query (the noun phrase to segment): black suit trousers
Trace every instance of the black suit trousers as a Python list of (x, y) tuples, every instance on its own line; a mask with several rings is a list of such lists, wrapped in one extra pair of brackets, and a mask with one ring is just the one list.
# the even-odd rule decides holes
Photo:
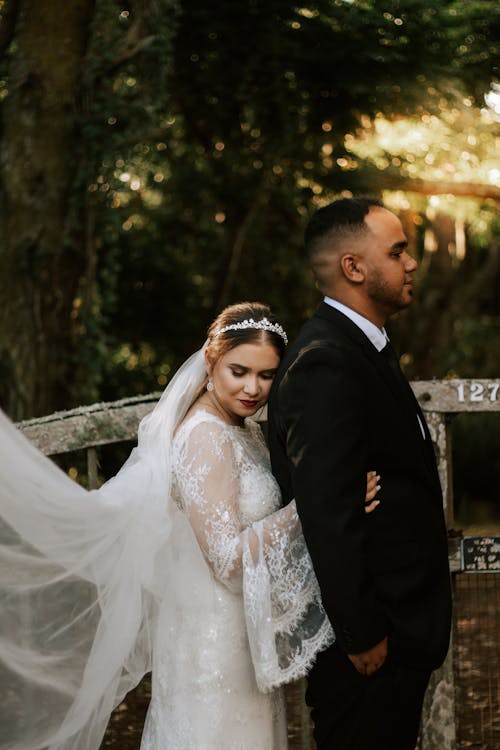
[(417, 741), (423, 697), (430, 677), (430, 671), (407, 666), (389, 658), (377, 672), (368, 677), (358, 673), (348, 658), (336, 645), (320, 654), (309, 678), (306, 700), (311, 709), (317, 750), (414, 750)]

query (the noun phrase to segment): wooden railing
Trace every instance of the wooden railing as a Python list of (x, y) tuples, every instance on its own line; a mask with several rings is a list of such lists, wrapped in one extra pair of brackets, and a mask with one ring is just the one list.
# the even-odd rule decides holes
[(92, 489), (97, 486), (97, 447), (136, 439), (139, 421), (152, 410), (161, 393), (152, 393), (144, 396), (133, 397), (113, 402), (97, 403), (89, 406), (79, 407), (72, 410), (58, 412), (42, 417), (21, 422), (16, 426), (46, 455), (61, 454), (85, 449), (87, 456), (88, 486)]
[[(18, 426), (41, 451), (49, 455), (84, 449), (87, 453), (88, 483), (91, 488), (97, 486), (97, 448), (104, 445), (135, 439), (139, 422), (153, 407), (160, 394), (153, 393), (146, 396), (131, 398), (109, 403), (101, 403), (22, 422)], [(488, 380), (457, 380), (414, 381), (411, 385), (426, 416), (435, 448), (444, 499), (444, 507), (448, 528), (454, 528), (451, 447), (451, 421), (454, 415), (461, 413), (500, 411), (500, 379)], [(449, 655), (443, 667), (434, 673), (425, 701), (420, 744), (421, 750), (456, 750), (454, 669), (452, 648)], [(460, 537), (450, 538), (450, 568), (455, 574), (462, 571), (462, 549)], [(304, 726), (302, 738), (310, 737), (307, 713), (304, 709), (301, 720)]]

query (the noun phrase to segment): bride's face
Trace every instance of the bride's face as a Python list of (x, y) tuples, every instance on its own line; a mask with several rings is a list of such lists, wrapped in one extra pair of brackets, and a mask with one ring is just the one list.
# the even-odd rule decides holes
[(280, 358), (275, 348), (267, 342), (242, 344), (230, 350), (223, 355), (212, 365), (207, 360), (207, 369), (214, 385), (214, 389), (207, 394), (214, 400), (216, 406), (221, 409), (233, 424), (241, 424), (243, 419), (254, 414), (267, 402), (273, 379), (279, 364)]

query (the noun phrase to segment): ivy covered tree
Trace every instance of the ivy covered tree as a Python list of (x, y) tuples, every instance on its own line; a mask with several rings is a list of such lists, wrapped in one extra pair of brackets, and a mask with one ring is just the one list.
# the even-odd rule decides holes
[(34, 3), (3, 3), (1, 50), (8, 59), (8, 78), (3, 80), (2, 125), (0, 256), (0, 347), (2, 402), (16, 416), (31, 412), (38, 402), (42, 410), (55, 402), (48, 394), (54, 386), (63, 387), (71, 348), (71, 311), (80, 276), (86, 264), (80, 248), (73, 250), (69, 264), (66, 246), (71, 231), (68, 226), (69, 195), (78, 143), (76, 120), (81, 64), (87, 48), (89, 28), (93, 12), (93, 2), (83, 0), (66, 8), (58, 2)]
[[(149, 128), (165, 105), (165, 82), (177, 5), (166, 0), (160, 4), (150, 0), (123, 4), (108, 0), (80, 0), (67, 4), (52, 0), (6, 0), (1, 4), (2, 20), (0, 28), (2, 147), (0, 166), (0, 401), (15, 418), (47, 411), (97, 393), (95, 362), (106, 355), (103, 345), (100, 294), (108, 295), (105, 276), (97, 283), (99, 273), (97, 215), (107, 209), (107, 202), (94, 196), (94, 185), (102, 166), (113, 158), (115, 131)], [(140, 103), (128, 83), (134, 77), (141, 82)], [(147, 56), (149, 63), (143, 67), (142, 58)]]

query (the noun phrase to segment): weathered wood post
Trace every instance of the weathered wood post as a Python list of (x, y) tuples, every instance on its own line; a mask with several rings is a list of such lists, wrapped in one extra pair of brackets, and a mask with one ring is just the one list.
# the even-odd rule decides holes
[[(448, 529), (453, 529), (454, 524), (453, 509), (453, 492), (451, 446), (451, 422), (453, 415), (462, 412), (477, 412), (500, 411), (500, 380), (453, 380), (412, 382), (412, 387), (426, 417), (434, 444), (443, 493), (444, 510)], [(421, 750), (455, 750), (457, 745), (456, 740), (456, 722), (453, 635), (448, 655), (442, 667), (434, 673), (425, 697), (421, 731)], [(453, 574), (461, 572), (459, 540), (452, 537), (449, 541), (449, 551), (450, 569)]]

